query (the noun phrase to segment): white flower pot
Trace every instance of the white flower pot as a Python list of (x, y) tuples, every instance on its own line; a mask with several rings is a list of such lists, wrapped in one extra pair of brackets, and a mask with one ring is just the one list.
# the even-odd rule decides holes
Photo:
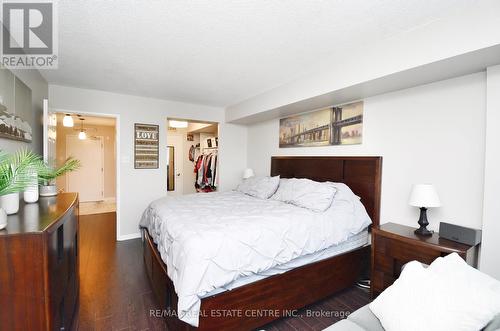
[(39, 195), (38, 180), (37, 182), (38, 177), (37, 172), (32, 166), (28, 171), (29, 174), (31, 178), (30, 182), (32, 183), (25, 189), (23, 196), (25, 202), (28, 203), (34, 203), (38, 201)]
[(19, 210), (19, 194), (17, 191), (16, 193), (12, 193), (0, 196), (0, 207), (3, 208), (7, 215), (16, 214)]
[(23, 194), (24, 201), (27, 203), (33, 203), (37, 202), (39, 198), (39, 194), (38, 185), (27, 187)]
[(56, 185), (43, 185), (39, 187), (39, 195), (43, 197), (54, 196), (55, 196), (58, 194), (57, 187)]
[(6, 228), (7, 224), (7, 214), (3, 208), (0, 208), (0, 230)]

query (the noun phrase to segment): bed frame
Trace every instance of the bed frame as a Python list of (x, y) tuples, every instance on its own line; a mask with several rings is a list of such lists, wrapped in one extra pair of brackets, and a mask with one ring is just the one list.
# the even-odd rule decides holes
[[(360, 248), (320, 261), (313, 263), (224, 292), (201, 299), (201, 312), (198, 329), (178, 319), (176, 313), (178, 299), (172, 282), (167, 275), (167, 268), (147, 230), (143, 230), (145, 239), (143, 249), (145, 268), (169, 330), (197, 331), (214, 330), (251, 330), (279, 318), (293, 314), (298, 309), (327, 297), (354, 284), (363, 269), (368, 266), (370, 246)], [(271, 158), (271, 176), (279, 175), (283, 178), (307, 178), (318, 181), (332, 181), (346, 183), (361, 199), (375, 226), (379, 226), (382, 157), (308, 157), (280, 156)]]

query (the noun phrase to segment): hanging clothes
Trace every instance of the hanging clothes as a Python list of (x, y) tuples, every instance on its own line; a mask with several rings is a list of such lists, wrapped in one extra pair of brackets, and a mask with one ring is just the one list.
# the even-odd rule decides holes
[(212, 152), (207, 154), (203, 153), (197, 157), (194, 168), (195, 178), (195, 187), (198, 192), (211, 192), (216, 190), (218, 182), (218, 174), (217, 151)]
[(194, 162), (195, 160), (195, 155), (196, 147), (193, 145), (192, 144), (189, 150), (189, 155), (188, 157), (189, 161)]

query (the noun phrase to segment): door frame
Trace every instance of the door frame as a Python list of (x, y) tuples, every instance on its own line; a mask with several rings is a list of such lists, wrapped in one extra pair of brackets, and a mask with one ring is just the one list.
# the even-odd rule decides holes
[[(104, 196), (104, 170), (103, 172), (104, 166), (104, 140), (103, 136), (94, 136), (92, 137), (87, 137), (87, 139), (93, 139), (93, 137), (98, 138), (95, 140), (99, 140), (100, 144), (101, 164), (101, 175), (100, 188), (102, 197), (103, 198), (97, 201), (104, 201), (105, 197)], [(66, 135), (66, 152), (65, 150), (66, 155), (66, 159), (72, 155), (68, 155), (68, 142), (69, 138), (74, 139), (74, 138), (78, 139), (78, 135)], [(69, 192), (69, 176), (66, 180), (66, 191)]]
[[(183, 141), (184, 135), (177, 133), (171, 133), (167, 132), (167, 148), (170, 147), (174, 147), (174, 182), (177, 180), (177, 183), (173, 185), (175, 188), (173, 192), (177, 192), (175, 194), (169, 193), (173, 191), (167, 191), (166, 195), (170, 194), (174, 196), (180, 195), (181, 197), (184, 193), (184, 178), (185, 172), (183, 161), (184, 163), (184, 151), (183, 147), (184, 147)], [(181, 146), (179, 148), (171, 143), (171, 141), (168, 141), (169, 137), (173, 136), (177, 136), (176, 137), (180, 138)], [(177, 179), (177, 172), (176, 170), (180, 168), (178, 167), (182, 168), (181, 174), (182, 180)], [(177, 152), (180, 157), (180, 165), (175, 162), (175, 156)]]
[(50, 108), (53, 112), (60, 113), (78, 114), (90, 116), (101, 117), (110, 117), (115, 119), (115, 147), (116, 145), (115, 153), (116, 183), (116, 234), (115, 236), (117, 241), (120, 241), (137, 238), (139, 237), (135, 235), (130, 235), (120, 236), (120, 224), (121, 206), (120, 175), (120, 150), (121, 144), (120, 139), (121, 135), (120, 128), (120, 114), (104, 113), (83, 111), (75, 110), (71, 110), (59, 108)]
[[(195, 119), (178, 117), (172, 116), (167, 116), (166, 119), (166, 145), (169, 146), (169, 142), (168, 137), (169, 136), (168, 129), (169, 125), (168, 121), (171, 120), (185, 121), (189, 123), (199, 123), (217, 125), (217, 129), (218, 141), (219, 151), (218, 149), (219, 156), (223, 154), (220, 147), (222, 146), (221, 131), (222, 133), (221, 121), (211, 121)], [(220, 180), (223, 175), (219, 172), (219, 184), (220, 184)], [(220, 169), (220, 158), (218, 158), (218, 164), (219, 168), (217, 169)], [(217, 190), (218, 191), (220, 191), (220, 185), (219, 186)]]

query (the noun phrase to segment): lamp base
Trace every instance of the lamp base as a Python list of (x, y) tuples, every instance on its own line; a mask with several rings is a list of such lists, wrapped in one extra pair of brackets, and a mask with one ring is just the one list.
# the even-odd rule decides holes
[(421, 226), (413, 232), (416, 234), (422, 236), (430, 236), (434, 233), (433, 232), (428, 230), (426, 227), (429, 223), (427, 219), (427, 215), (426, 214), (427, 208), (421, 206), (420, 211), (420, 216), (418, 222), (418, 224)]
[(429, 231), (427, 228), (423, 227), (422, 229), (422, 227), (415, 230), (414, 233), (421, 236), (432, 236), (433, 232), (434, 231)]

